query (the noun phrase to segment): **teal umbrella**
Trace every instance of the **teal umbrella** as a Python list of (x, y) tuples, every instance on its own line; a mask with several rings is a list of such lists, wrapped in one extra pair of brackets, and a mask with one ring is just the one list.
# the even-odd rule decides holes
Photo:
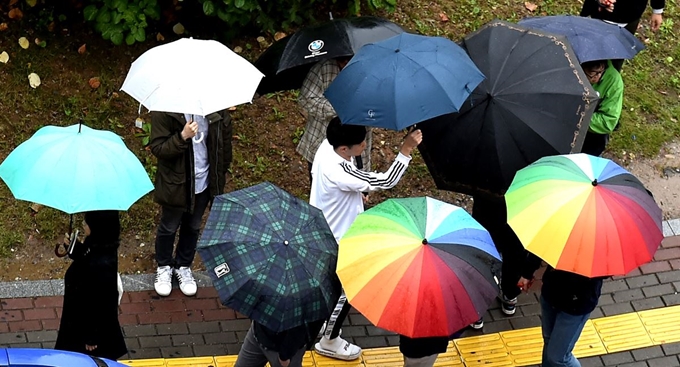
[(40, 129), (28, 140), (19, 145), (0, 165), (0, 177), (7, 185), (16, 199), (34, 202), (60, 210), (70, 214), (96, 210), (126, 210), (141, 197), (154, 188), (141, 162), (126, 146), (121, 137), (111, 132), (93, 129), (81, 124), (77, 124), (67, 127), (47, 126)]

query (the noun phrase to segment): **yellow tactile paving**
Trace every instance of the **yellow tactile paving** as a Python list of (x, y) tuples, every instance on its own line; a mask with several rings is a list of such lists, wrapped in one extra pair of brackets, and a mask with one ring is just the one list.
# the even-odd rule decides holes
[(600, 337), (596, 329), (592, 320), (588, 320), (585, 325), (583, 330), (576, 344), (573, 352), (575, 356), (580, 358), (593, 356), (607, 354), (607, 350)]
[(541, 329), (539, 326), (531, 328), (502, 332), (499, 333), (512, 361), (515, 366), (533, 365), (540, 364), (543, 344)]
[(364, 367), (364, 364), (362, 358), (359, 358), (353, 361), (343, 361), (323, 356), (315, 352), (311, 352), (315, 366), (320, 367)]
[(653, 344), (662, 344), (676, 342), (680, 341), (680, 306), (672, 306), (663, 308), (637, 312), (645, 328), (652, 340)]
[(644, 327), (640, 318), (637, 313), (630, 313), (616, 316), (594, 319), (593, 323), (604, 345), (609, 353), (634, 349), (645, 347), (653, 345), (651, 338)]
[(367, 349), (363, 350), (362, 356), (364, 364), (368, 367), (392, 367), (403, 366), (403, 358), (398, 347), (389, 347), (383, 348)]
[(180, 358), (169, 358), (165, 359), (167, 367), (214, 367), (215, 363), (214, 359), (211, 355), (210, 357), (202, 357)]
[(165, 359), (143, 359), (139, 360), (125, 360), (117, 361), (123, 364), (133, 367), (166, 367), (166, 363)]
[(216, 356), (214, 357), (215, 363), (215, 367), (233, 367), (236, 361), (237, 357), (237, 355), (228, 355), (226, 356)]
[(437, 367), (452, 366), (456, 366), (463, 365), (462, 359), (453, 341), (451, 341), (448, 347), (446, 352), (439, 355), (436, 361), (434, 366)]
[[(578, 357), (587, 357), (646, 347), (656, 344), (680, 342), (680, 306), (675, 306), (590, 320), (586, 324), (573, 352)], [(438, 367), (464, 365), (468, 367), (525, 366), (540, 363), (542, 347), (541, 327), (531, 328), (457, 339), (451, 342), (447, 352), (440, 354), (434, 366)], [(403, 367), (403, 358), (397, 347), (365, 349), (362, 357), (354, 361), (341, 361), (322, 356), (314, 352), (307, 352), (303, 361), (303, 367)], [(162, 359), (128, 360), (120, 362), (131, 367), (233, 367), (237, 356), (226, 356)]]
[(479, 366), (493, 367), (500, 366), (512, 366), (514, 365), (507, 349), (499, 333), (493, 334), (457, 339), (454, 342), (466, 366), (470, 367)]

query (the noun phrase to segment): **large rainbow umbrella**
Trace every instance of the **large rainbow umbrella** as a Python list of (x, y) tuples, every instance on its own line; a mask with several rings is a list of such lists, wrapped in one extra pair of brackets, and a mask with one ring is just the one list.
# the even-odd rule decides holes
[(480, 318), (499, 292), (494, 273), (500, 268), (500, 257), (488, 232), (463, 209), (428, 197), (388, 200), (359, 215), (340, 241), (337, 272), (351, 304), (377, 326), (410, 337), (449, 336)]
[(518, 171), (505, 196), (508, 213), (508, 222), (527, 250), (539, 257), (555, 268), (591, 277), (622, 275), (651, 260), (662, 239), (662, 212), (651, 195), (637, 178), (610, 160), (583, 154), (573, 154), (545, 157)]

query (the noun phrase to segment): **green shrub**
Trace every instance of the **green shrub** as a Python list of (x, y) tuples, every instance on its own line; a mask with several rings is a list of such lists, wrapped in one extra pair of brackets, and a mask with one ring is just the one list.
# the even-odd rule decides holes
[(109, 40), (116, 45), (120, 45), (124, 42), (129, 45), (146, 40), (146, 29), (148, 25), (147, 19), (159, 20), (160, 16), (160, 9), (157, 0), (91, 0), (92, 4), (86, 6), (83, 10), (83, 14), (86, 21), (94, 23), (95, 30), (100, 33), (105, 40)]
[(204, 14), (211, 16), (216, 16), (227, 24), (227, 28), (236, 31), (241, 27), (248, 25), (254, 25), (262, 31), (273, 32), (282, 29), (287, 29), (293, 26), (300, 26), (312, 20), (320, 8), (330, 7), (340, 13), (348, 13), (353, 16), (361, 13), (362, 4), (370, 11), (382, 9), (393, 11), (396, 5), (396, 0), (356, 0), (340, 1), (336, 4), (336, 0), (329, 1), (319, 0), (285, 0), (269, 1), (247, 0), (198, 0), (203, 7)]

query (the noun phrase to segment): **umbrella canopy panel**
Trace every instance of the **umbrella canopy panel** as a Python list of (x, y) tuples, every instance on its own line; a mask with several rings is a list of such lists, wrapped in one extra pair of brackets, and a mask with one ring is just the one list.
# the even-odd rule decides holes
[(568, 271), (591, 277), (623, 275), (651, 260), (662, 239), (662, 212), (651, 195), (637, 178), (610, 160), (583, 154), (574, 154), (543, 158), (518, 172), (506, 195), (509, 224), (527, 249), (557, 269)]
[(402, 199), (391, 199), (378, 205), (359, 215), (341, 241), (338, 263), (338, 273), (350, 303), (377, 326), (411, 337), (449, 336), (480, 318), (497, 295), (498, 291), (495, 275), (500, 265), (500, 257), (488, 232), (463, 209), (428, 197)]
[(485, 78), (461, 47), (444, 37), (430, 37), (404, 33), (383, 41), (365, 46), (346, 66), (328, 88), (325, 94), (343, 123), (400, 130), (422, 121), (444, 114), (457, 111), (475, 87)]
[(337, 19), (315, 26), (307, 27), (274, 43), (253, 63), (265, 76), (257, 90), (260, 95), (282, 90), (299, 89), (312, 66), (317, 62), (338, 57), (351, 57), (362, 47), (367, 44), (383, 40), (404, 32), (400, 26), (385, 19), (374, 17), (358, 17)]
[(45, 205), (70, 214), (94, 210), (126, 210), (140, 198), (154, 188), (145, 169), (139, 160), (126, 146), (121, 137), (111, 132), (93, 129), (80, 124), (67, 127), (47, 126), (37, 131), (31, 138), (20, 145), (0, 164), (0, 176), (8, 186), (15, 198)]
[(580, 152), (598, 97), (579, 65), (574, 53), (564, 37), (532, 30), (502, 21), (493, 21), (466, 37), (462, 43), (471, 58), (486, 77), (468, 98), (457, 113), (442, 116), (419, 124), (425, 138), (419, 148), (438, 188), (476, 195), (502, 195), (509, 186), (516, 171), (544, 156), (565, 153)]
[(335, 273), (337, 258), (337, 243), (321, 211), (267, 182), (216, 197), (197, 248), (202, 259), (224, 304), (275, 331), (283, 331), (306, 323), (324, 319), (330, 315), (340, 295), (340, 284)]
[(559, 16), (531, 17), (521, 20), (519, 24), (526, 27), (565, 36), (571, 45), (580, 63), (596, 60), (623, 59), (631, 59), (639, 52), (645, 48), (644, 44), (623, 27), (597, 19), (568, 15)]
[(151, 111), (158, 111), (193, 114), (204, 116), (217, 111), (251, 101), (258, 85), (263, 76), (250, 62), (232, 51), (222, 43), (212, 40), (201, 40), (185, 38), (150, 49), (133, 62), (121, 89), (130, 95)]

